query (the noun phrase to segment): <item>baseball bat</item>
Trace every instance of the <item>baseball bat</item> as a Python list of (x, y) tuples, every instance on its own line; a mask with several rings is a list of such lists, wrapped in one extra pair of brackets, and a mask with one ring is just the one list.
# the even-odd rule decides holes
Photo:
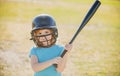
[[(69, 43), (70, 44), (72, 44), (75, 39), (80, 32), (83, 28), (88, 22), (94, 14), (98, 8), (101, 4), (102, 3), (98, 0), (96, 0), (88, 12), (80, 25), (78, 29), (74, 35)], [(61, 57), (64, 57), (65, 53), (66, 55), (67, 50), (65, 49), (61, 55)], [(57, 67), (57, 64), (54, 64), (55, 67)]]
[[(98, 8), (101, 4), (102, 3), (98, 0), (96, 0), (88, 12), (80, 25), (78, 29), (74, 35), (69, 43), (70, 44), (72, 44), (75, 39), (80, 32), (83, 28), (88, 22), (95, 13)], [(64, 50), (62, 54), (61, 53), (61, 57), (63, 57), (67, 51), (68, 50)]]

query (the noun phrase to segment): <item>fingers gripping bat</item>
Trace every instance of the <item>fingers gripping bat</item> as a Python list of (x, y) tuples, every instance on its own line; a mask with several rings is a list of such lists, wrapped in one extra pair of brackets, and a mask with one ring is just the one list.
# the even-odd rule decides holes
[[(78, 29), (74, 35), (69, 43), (70, 44), (72, 44), (75, 39), (80, 32), (83, 28), (85, 26), (95, 13), (98, 8), (101, 4), (102, 3), (98, 0), (96, 0), (92, 6), (89, 10), (85, 17), (84, 18)], [(61, 57), (64, 57), (65, 53), (66, 55), (67, 50), (64, 50), (62, 54), (61, 53)], [(57, 67), (56, 63), (54, 66)]]

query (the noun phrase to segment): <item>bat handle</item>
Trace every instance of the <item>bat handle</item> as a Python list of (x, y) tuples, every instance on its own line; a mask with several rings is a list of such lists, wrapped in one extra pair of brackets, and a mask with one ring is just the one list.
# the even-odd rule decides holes
[[(62, 56), (59, 56), (63, 58), (67, 51), (66, 48), (61, 55)], [(54, 65), (57, 69), (57, 64), (55, 64)]]
[(66, 48), (61, 55), (62, 59), (63, 58), (67, 51)]

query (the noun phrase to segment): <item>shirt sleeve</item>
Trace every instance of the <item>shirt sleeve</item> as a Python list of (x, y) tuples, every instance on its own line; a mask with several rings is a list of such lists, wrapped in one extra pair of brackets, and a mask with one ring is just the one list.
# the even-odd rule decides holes
[(33, 47), (30, 51), (29, 56), (30, 58), (32, 55), (36, 55), (34, 48)]
[(64, 50), (64, 46), (60, 46), (60, 52), (59, 56), (61, 56)]

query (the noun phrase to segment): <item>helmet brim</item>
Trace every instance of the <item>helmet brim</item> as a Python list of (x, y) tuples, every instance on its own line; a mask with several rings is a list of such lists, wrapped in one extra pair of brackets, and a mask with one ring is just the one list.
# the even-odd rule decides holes
[(35, 27), (31, 30), (33, 31), (43, 29), (53, 29), (57, 27), (54, 26), (46, 26), (42, 27)]

